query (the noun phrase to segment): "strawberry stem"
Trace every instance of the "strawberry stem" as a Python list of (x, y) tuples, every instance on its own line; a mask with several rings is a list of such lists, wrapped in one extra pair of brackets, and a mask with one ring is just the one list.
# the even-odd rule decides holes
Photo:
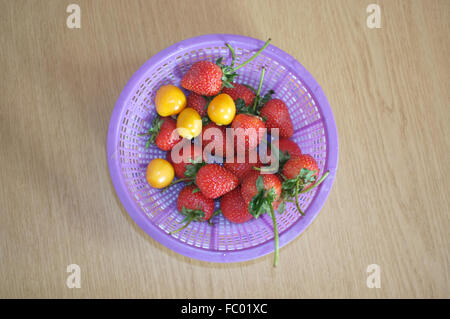
[(295, 191), (295, 203), (298, 211), (303, 217), (304, 215), (304, 214), (301, 209), (298, 201), (299, 189), (299, 185), (300, 179), (297, 179)]
[(194, 216), (190, 216), (188, 220), (185, 225), (184, 225), (180, 228), (174, 231), (169, 233), (169, 235), (171, 235), (180, 231), (184, 229), (191, 223), (194, 218)]
[(226, 45), (229, 49), (232, 55), (232, 61), (230, 66), (231, 66), (232, 69), (234, 66), (236, 55), (235, 57), (235, 52), (233, 48), (230, 44), (226, 43)]
[(260, 94), (264, 77), (265, 73), (265, 69), (266, 68), (262, 67), (261, 75), (258, 88), (254, 101), (253, 106), (253, 110), (256, 111), (256, 107), (259, 103), (260, 98)]
[(180, 178), (176, 180), (171, 182), (167, 187), (169, 187), (180, 182), (188, 181), (192, 181), (194, 179), (190, 178)]
[(222, 213), (221, 209), (219, 209), (215, 211), (207, 221), (209, 225), (212, 225), (210, 226), (215, 225), (212, 222), (212, 218)]
[(322, 177), (314, 184), (313, 185), (312, 187), (303, 190), (298, 194), (304, 193), (310, 191), (315, 188), (319, 186), (326, 178), (329, 174), (329, 171), (325, 172), (327, 173), (324, 173)]
[(193, 178), (180, 178), (176, 180), (171, 182), (170, 184), (163, 189), (162, 188), (162, 193), (164, 193), (167, 189), (176, 184), (180, 182), (191, 181), (193, 181)]
[(255, 59), (269, 44), (271, 40), (270, 38), (269, 38), (261, 49), (256, 52), (252, 57), (238, 66), (232, 69), (234, 71), (235, 71), (249, 63), (251, 61)]
[(274, 240), (275, 244), (274, 263), (274, 267), (277, 267), (278, 263), (279, 255), (279, 237), (278, 232), (276, 219), (274, 210), (272, 205), (270, 205), (270, 207), (272, 218), (274, 230)]

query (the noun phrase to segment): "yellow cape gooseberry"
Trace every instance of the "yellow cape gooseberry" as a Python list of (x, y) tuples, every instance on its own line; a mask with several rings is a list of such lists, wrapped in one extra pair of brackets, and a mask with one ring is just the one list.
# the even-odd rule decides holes
[(226, 125), (230, 124), (233, 120), (236, 113), (236, 109), (235, 104), (232, 98), (227, 93), (223, 93), (218, 95), (212, 100), (208, 106), (207, 113), (209, 117), (212, 121), (218, 125)]
[(156, 94), (155, 101), (156, 110), (159, 115), (163, 117), (174, 115), (179, 113), (185, 108), (186, 104), (186, 97), (181, 89), (173, 85), (165, 85), (160, 87)]
[(192, 108), (186, 108), (178, 115), (177, 122), (177, 131), (179, 135), (187, 139), (191, 139), (199, 135), (202, 131), (202, 120), (198, 112)]
[(171, 183), (174, 178), (174, 169), (171, 163), (164, 159), (160, 158), (156, 158), (151, 161), (147, 167), (146, 173), (146, 177), (147, 181), (152, 187), (157, 188), (163, 188), (167, 186)]

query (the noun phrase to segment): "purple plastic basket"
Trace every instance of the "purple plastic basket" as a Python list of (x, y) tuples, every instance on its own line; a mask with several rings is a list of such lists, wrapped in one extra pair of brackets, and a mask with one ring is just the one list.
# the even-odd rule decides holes
[[(156, 112), (153, 102), (156, 92), (161, 85), (170, 84), (180, 86), (181, 77), (195, 61), (206, 60), (215, 61), (218, 57), (225, 56), (224, 62), (230, 63), (231, 55), (225, 44), (229, 43), (236, 49), (237, 66), (264, 45), (264, 41), (242, 36), (223, 34), (213, 34), (200, 36), (182, 41), (167, 48), (149, 59), (131, 78), (121, 93), (111, 117), (107, 144), (108, 163), (113, 184), (122, 203), (132, 218), (146, 233), (165, 246), (185, 256), (211, 262), (238, 262), (256, 258), (274, 251), (272, 222), (269, 214), (242, 224), (229, 223), (221, 214), (213, 218), (214, 227), (204, 222), (193, 222), (184, 230), (172, 235), (168, 233), (178, 228), (183, 217), (177, 212), (176, 205), (177, 196), (183, 185), (176, 184), (163, 193), (149, 186), (145, 177), (146, 166), (152, 159), (160, 157), (165, 158), (166, 154), (156, 147), (145, 148), (146, 139), (137, 135), (147, 131)], [(329, 104), (321, 88), (307, 70), (291, 56), (270, 44), (257, 58), (238, 71), (237, 82), (257, 87), (262, 66), (267, 69), (262, 92), (272, 89), (276, 92), (275, 97), (282, 99), (289, 108), (295, 131), (291, 139), (299, 145), (303, 153), (311, 154), (318, 162), (321, 176), (327, 170), (331, 173), (321, 186), (300, 196), (301, 207), (305, 213), (304, 217), (300, 216), (293, 205), (287, 205), (285, 212), (277, 215), (281, 248), (303, 232), (317, 216), (329, 193), (336, 173), (338, 157), (338, 142), (335, 121)]]

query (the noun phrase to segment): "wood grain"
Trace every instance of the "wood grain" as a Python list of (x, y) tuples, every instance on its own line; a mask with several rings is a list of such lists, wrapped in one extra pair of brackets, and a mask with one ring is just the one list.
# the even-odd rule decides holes
[[(450, 1), (378, 1), (382, 11), (382, 29), (369, 29), (366, 25), (366, 7), (372, 1), (166, 1), (2, 1), (0, 5), (0, 212), (0, 298), (69, 298), (88, 297), (266, 298), (346, 297), (381, 298), (450, 297), (450, 182), (446, 174), (450, 169), (450, 58)], [(339, 132), (340, 154), (338, 174), (332, 191), (319, 217), (303, 235), (281, 250), (280, 266), (276, 269), (271, 268), (271, 256), (237, 264), (214, 264), (188, 259), (171, 251), (154, 241), (135, 225), (117, 198), (109, 177), (106, 158), (106, 137), (109, 119), (116, 100), (130, 76), (150, 57), (169, 45), (186, 38), (207, 33), (235, 33), (265, 39), (270, 36), (274, 44), (296, 57), (320, 83), (332, 106)], [(73, 262), (82, 267), (81, 289), (66, 288), (66, 267)], [(78, 3), (82, 11), (81, 29), (67, 29), (66, 22), (68, 3)], [(381, 267), (381, 289), (368, 289), (366, 267), (373, 262)]]

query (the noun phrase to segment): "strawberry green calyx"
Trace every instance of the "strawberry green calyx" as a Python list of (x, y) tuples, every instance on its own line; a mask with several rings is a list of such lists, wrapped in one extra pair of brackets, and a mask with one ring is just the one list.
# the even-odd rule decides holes
[(212, 222), (212, 218), (220, 214), (222, 214), (222, 213), (221, 209), (219, 209), (215, 211), (214, 212), (208, 220), (207, 220), (209, 225), (211, 225), (211, 226), (215, 224), (213, 223)]
[(316, 182), (316, 176), (317, 171), (307, 170), (309, 169), (302, 168), (298, 176), (291, 179), (287, 179), (282, 175), (284, 180), (282, 183), (282, 206), (281, 203), (278, 212), (281, 213), (285, 208), (284, 202), (289, 201), (295, 201), (296, 207), (299, 213), (304, 216), (299, 204), (298, 197), (299, 194), (305, 193), (319, 186), (326, 178), (329, 174), (329, 171), (323, 174), (323, 176)]
[(262, 214), (267, 213), (271, 214), (274, 230), (275, 251), (274, 258), (274, 267), (276, 267), (278, 263), (279, 249), (279, 238), (277, 226), (276, 219), (273, 207), (273, 204), (276, 200), (277, 196), (274, 187), (269, 190), (264, 189), (263, 177), (259, 176), (256, 181), (257, 193), (252, 199), (249, 204), (248, 210), (250, 214), (257, 218)]
[(155, 144), (156, 138), (160, 131), (163, 120), (160, 116), (159, 117), (158, 115), (153, 118), (151, 127), (150, 127), (146, 133), (141, 133), (137, 135), (140, 136), (149, 136), (149, 138), (146, 143), (145, 147), (149, 149), (150, 144)]
[(222, 63), (223, 57), (221, 57), (217, 59), (215, 63), (221, 68), (223, 74), (221, 79), (222, 81), (222, 86), (224, 87), (233, 88), (235, 87), (231, 84), (234, 80), (234, 78), (238, 75), (232, 67), (224, 64)]
[(206, 162), (202, 161), (200, 157), (199, 158), (194, 160), (190, 159), (191, 164), (187, 164), (184, 174), (185, 177), (177, 179), (176, 180), (171, 182), (164, 190), (175, 184), (182, 182), (187, 182), (187, 185), (194, 184), (195, 184), (195, 178), (199, 169), (205, 165), (206, 165)]
[(195, 160), (191, 160), (191, 164), (187, 165), (185, 173), (184, 172), (185, 178), (183, 179), (187, 180), (191, 180), (193, 182), (200, 168), (206, 165), (206, 162), (202, 161), (199, 159)]
[(187, 209), (183, 206), (181, 211), (180, 213), (186, 217), (179, 223), (184, 223), (184, 225), (180, 228), (174, 231), (169, 233), (171, 235), (180, 231), (184, 229), (193, 221), (203, 221), (201, 220), (205, 217), (205, 213), (203, 210), (195, 209), (197, 210), (191, 209)]
[(323, 175), (319, 180), (310, 187), (299, 192), (300, 193), (304, 193), (308, 192), (317, 187), (326, 179), (329, 174), (329, 171), (328, 171), (323, 174)]
[(250, 62), (256, 58), (270, 43), (271, 39), (269, 38), (266, 42), (254, 55), (244, 62), (238, 66), (234, 66), (236, 58), (235, 52), (233, 48), (230, 44), (226, 44), (230, 51), (232, 55), (232, 60), (231, 65), (224, 65), (222, 62), (223, 58), (222, 57), (216, 60), (216, 64), (222, 69), (223, 74), (222, 78), (223, 86), (231, 88), (235, 87), (231, 83), (237, 75), (236, 71)]
[(265, 118), (261, 117), (260, 111), (264, 106), (272, 97), (275, 92), (273, 90), (269, 90), (265, 95), (261, 97), (261, 91), (264, 77), (265, 73), (265, 69), (263, 66), (261, 73), (258, 89), (256, 91), (253, 89), (251, 90), (255, 91), (255, 96), (254, 101), (252, 107), (247, 107), (244, 101), (240, 98), (235, 102), (236, 106), (236, 113), (242, 113), (246, 114), (255, 115), (261, 118), (265, 122)]

